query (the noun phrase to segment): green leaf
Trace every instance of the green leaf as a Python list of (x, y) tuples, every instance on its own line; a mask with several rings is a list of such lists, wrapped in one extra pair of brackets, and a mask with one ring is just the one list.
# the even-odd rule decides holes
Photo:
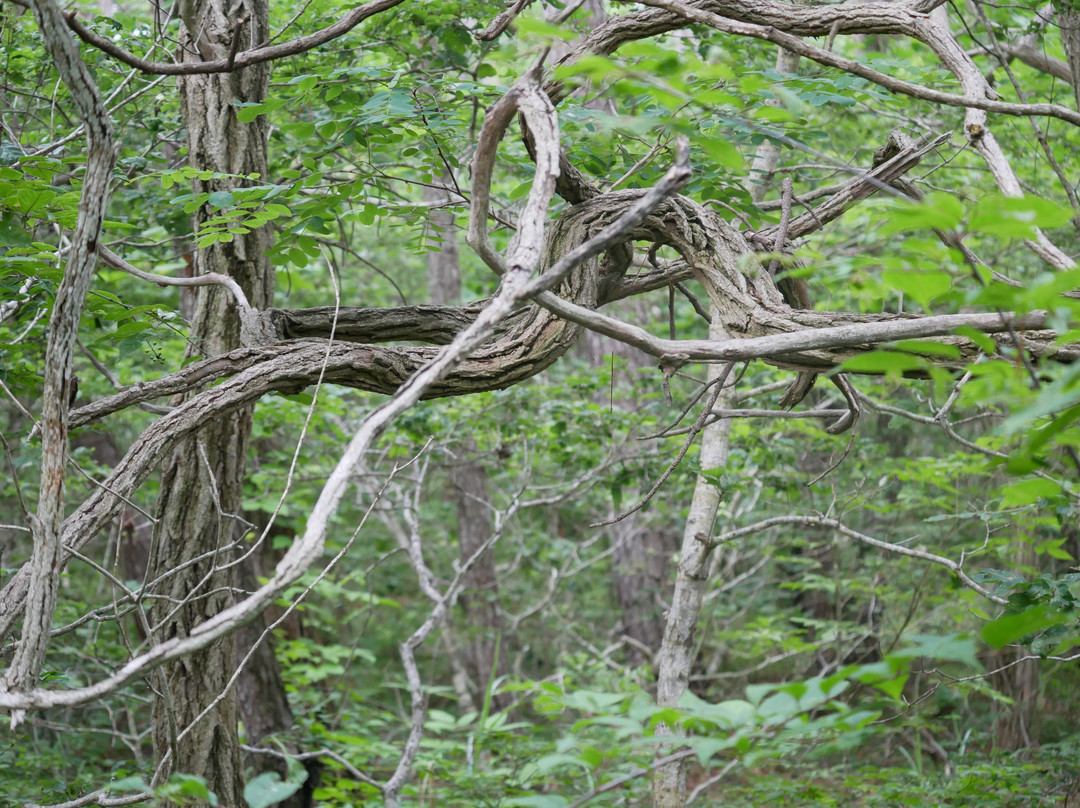
[(955, 330), (956, 334), (967, 338), (974, 342), (982, 351), (989, 354), (993, 354), (996, 349), (996, 344), (990, 336), (969, 326), (962, 326)]
[(520, 34), (527, 34), (540, 37), (560, 39), (566, 41), (577, 39), (578, 34), (572, 30), (567, 30), (535, 18), (519, 17), (516, 22), (516, 26)]
[(258, 116), (269, 112), (276, 107), (276, 105), (255, 103), (237, 103), (237, 119), (243, 123), (249, 123), (255, 120)]
[(151, 791), (150, 787), (140, 775), (133, 775), (110, 783), (108, 787), (108, 791), (122, 792)]
[(207, 200), (208, 204), (213, 207), (218, 209), (232, 207), (235, 205), (234, 195), (230, 192), (226, 191), (218, 191), (210, 194)]
[(975, 667), (980, 667), (976, 655), (976, 647), (972, 638), (959, 634), (941, 636), (925, 634), (906, 634), (903, 639), (911, 645), (893, 652), (888, 656), (898, 659), (907, 659), (919, 657), (929, 657), (944, 661), (960, 662)]
[(140, 334), (120, 340), (117, 344), (118, 356), (122, 359), (137, 353), (141, 351), (145, 343), (145, 335)]
[(955, 228), (963, 219), (963, 208), (959, 200), (950, 194), (935, 192), (921, 202), (908, 201), (894, 203), (887, 212), (888, 220), (879, 232), (884, 235), (925, 228), (934, 228), (944, 230)]
[(298, 394), (293, 394), (289, 395), (281, 394), (280, 397), (309, 407), (314, 402), (314, 396), (309, 393), (300, 393)]
[(1004, 197), (996, 193), (982, 199), (973, 209), (968, 225), (968, 231), (999, 236), (1024, 238), (1032, 236), (1037, 228), (1053, 228), (1068, 224), (1072, 215), (1069, 210), (1048, 200), (1031, 196), (1020, 198)]
[(959, 348), (955, 345), (945, 344), (928, 340), (905, 340), (895, 343), (895, 347), (899, 350), (908, 351), (919, 354), (939, 356), (950, 358), (959, 358), (960, 354)]
[(1052, 626), (1060, 625), (1071, 620), (1071, 616), (1048, 605), (1042, 605), (1017, 613), (1005, 614), (982, 628), (982, 638), (994, 648), (1001, 648), (1022, 638), (1039, 632)]
[(519, 184), (511, 190), (507, 197), (509, 201), (514, 201), (527, 195), (533, 186), (533, 180), (529, 180)]
[(1002, 503), (1003, 507), (1013, 507), (1030, 504), (1042, 499), (1047, 499), (1061, 494), (1063, 490), (1061, 485), (1055, 481), (1043, 478), (1035, 478), (1012, 483), (1004, 486), (999, 490), (1003, 498)]
[(508, 800), (502, 803), (508, 806), (520, 806), (523, 808), (566, 808), (569, 804), (565, 798), (557, 795), (530, 795), (532, 796), (516, 797)]
[(7, 213), (0, 217), (0, 246), (8, 246), (19, 247), (28, 246), (31, 242), (30, 234), (20, 225), (18, 218), (13, 214)]
[(883, 282), (919, 303), (924, 308), (929, 308), (930, 302), (935, 298), (949, 291), (952, 285), (952, 277), (946, 272), (924, 272), (893, 270), (885, 270), (882, 274)]
[(849, 358), (842, 364), (841, 369), (854, 372), (869, 373), (898, 374), (923, 368), (925, 364), (924, 360), (908, 354), (885, 351), (874, 351)]
[(691, 744), (699, 763), (704, 767), (711, 758), (717, 754), (730, 748), (733, 744), (733, 740), (729, 738), (694, 738)]
[(727, 140), (712, 138), (700, 138), (698, 143), (714, 162), (723, 167), (735, 170), (742, 170), (744, 166), (744, 161), (741, 153)]
[(267, 772), (259, 775), (245, 785), (244, 792), (244, 798), (250, 808), (265, 808), (286, 799), (295, 793), (301, 788), (302, 782), (283, 782), (277, 772)]
[(879, 681), (872, 683), (873, 687), (881, 691), (894, 700), (899, 700), (909, 677), (905, 675)]

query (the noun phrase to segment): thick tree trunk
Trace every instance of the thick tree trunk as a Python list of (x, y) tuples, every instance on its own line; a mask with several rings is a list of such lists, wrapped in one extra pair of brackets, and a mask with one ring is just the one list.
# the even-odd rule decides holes
[(1034, 658), (1016, 662), (1021, 658), (1031, 656), (1026, 648), (1005, 648), (991, 656), (988, 666), (1002, 669), (990, 679), (996, 689), (1013, 700), (1012, 704), (1004, 705), (994, 704), (993, 736), (995, 748), (1006, 753), (1038, 746), (1041, 720), (1039, 660)]
[[(211, 422), (200, 433), (178, 445), (163, 466), (157, 530), (151, 555), (150, 580), (167, 575), (151, 610), (157, 640), (183, 635), (230, 604), (238, 582), (235, 562), (244, 533), (240, 518), (244, 463), (252, 423), (250, 406)], [(161, 689), (154, 705), (154, 744), (159, 777), (175, 771), (204, 777), (222, 806), (242, 806), (243, 777), (238, 737), (235, 692), (229, 690), (236, 663), (234, 641), (230, 638), (166, 668), (156, 682)], [(270, 66), (262, 64), (232, 73), (184, 77), (180, 82), (181, 106), (186, 129), (190, 166), (231, 175), (267, 175), (267, 131), (264, 117), (245, 125), (236, 119), (236, 103), (262, 101), (267, 95)], [(268, 4), (263, 0), (247, 0), (239, 10), (223, 0), (204, 0), (181, 4), (184, 26), (183, 59), (194, 61), (226, 57), (234, 38), (240, 38), (241, 50), (268, 38)], [(195, 275), (217, 272), (233, 276), (244, 289), (252, 305), (261, 310), (271, 305), (274, 275), (264, 254), (270, 244), (270, 233), (263, 229), (194, 252), (193, 265)], [(189, 354), (217, 355), (239, 347), (239, 321), (229, 295), (217, 287), (202, 287), (191, 327)], [(230, 177), (194, 182), (195, 193), (233, 190), (240, 183)], [(194, 214), (196, 228), (214, 212), (206, 205)]]
[(1065, 51), (1071, 79), (1071, 83), (1078, 108), (1080, 108), (1080, 11), (1067, 8), (1067, 4), (1063, 4), (1063, 10), (1058, 13), (1058, 23), (1063, 47)]

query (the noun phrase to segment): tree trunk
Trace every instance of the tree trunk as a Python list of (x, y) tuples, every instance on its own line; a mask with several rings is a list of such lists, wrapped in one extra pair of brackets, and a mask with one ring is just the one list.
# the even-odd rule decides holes
[(638, 514), (634, 514), (612, 526), (613, 555), (612, 560), (612, 574), (622, 618), (623, 634), (630, 639), (628, 653), (629, 664), (635, 667), (652, 662), (661, 644), (665, 630), (664, 603), (670, 589), (669, 580), (669, 563), (676, 550), (675, 537), (668, 531), (639, 526)]
[[(694, 636), (708, 582), (710, 547), (708, 540), (711, 536), (721, 496), (719, 486), (700, 475), (697, 480), (684, 532), (675, 589), (658, 658), (657, 702), (659, 706), (675, 706), (687, 689), (694, 651)], [(686, 781), (687, 761), (683, 760), (656, 768), (653, 777), (654, 808), (683, 808), (687, 798)], [(699, 461), (701, 468), (707, 470), (723, 467), (728, 460), (730, 420), (725, 419), (708, 424), (703, 432)], [(727, 338), (715, 307), (712, 312), (711, 339), (720, 340)], [(659, 744), (656, 753), (658, 759), (671, 754), (676, 744)], [(670, 727), (659, 725), (655, 734), (677, 736), (681, 733)], [(723, 371), (723, 365), (711, 365), (708, 379), (717, 379)], [(721, 393), (715, 405), (722, 408), (730, 406), (727, 395)]]
[[(183, 635), (230, 604), (237, 584), (237, 567), (228, 565), (240, 555), (242, 486), (252, 415), (250, 406), (233, 415), (211, 421), (201, 433), (179, 445), (163, 465), (157, 529), (151, 554), (150, 580), (167, 575), (151, 608), (157, 641)], [(154, 682), (161, 689), (154, 703), (154, 743), (158, 780), (173, 771), (202, 776), (223, 806), (243, 806), (243, 778), (238, 737), (235, 692), (229, 688), (236, 664), (234, 639), (228, 638), (165, 669)], [(243, 125), (236, 119), (236, 103), (264, 101), (269, 83), (269, 65), (256, 65), (234, 73), (188, 76), (180, 80), (181, 109), (187, 130), (189, 164), (195, 168), (235, 175), (267, 176), (267, 131), (265, 117)], [(235, 38), (240, 38), (240, 50), (269, 38), (268, 5), (264, 0), (247, 0), (240, 11), (224, 0), (198, 0), (182, 4), (184, 61), (195, 61), (226, 57)], [(225, 273), (237, 279), (255, 308), (266, 309), (272, 302), (274, 274), (265, 256), (271, 236), (265, 228), (193, 252), (194, 274)], [(191, 328), (189, 355), (217, 355), (239, 347), (239, 321), (231, 298), (217, 286), (201, 288)], [(242, 181), (229, 177), (194, 181), (196, 194), (234, 190)], [(194, 228), (213, 215), (213, 210), (205, 205), (194, 214)], [(183, 567), (193, 557), (201, 560)]]
[[(490, 678), (507, 672), (505, 652), (498, 647), (502, 629), (502, 619), (493, 547), (487, 547), (466, 574), (461, 598), (465, 627), (459, 634), (466, 639), (464, 654), (467, 670), (475, 685), (475, 694), (481, 703)], [(481, 461), (471, 457), (452, 468), (451, 475), (458, 519), (459, 556), (462, 562), (470, 558), (492, 538), (493, 530), (489, 507), (487, 474)], [(460, 451), (471, 454), (476, 452), (475, 442), (470, 439), (464, 442)], [(507, 699), (497, 698), (493, 702), (497, 709), (505, 706)]]
[(1058, 14), (1058, 23), (1063, 47), (1067, 57), (1067, 61), (1072, 79), (1071, 83), (1078, 108), (1080, 108), (1080, 12), (1069, 8), (1064, 3), (1062, 9)]
[(1032, 658), (1019, 662), (1015, 661), (1031, 655), (1027, 648), (1005, 648), (991, 656), (988, 667), (1003, 668), (991, 678), (991, 684), (999, 691), (1013, 700), (1012, 704), (1004, 705), (994, 704), (993, 736), (995, 748), (1005, 752), (1013, 752), (1038, 746), (1039, 728), (1042, 713), (1039, 708), (1040, 690), (1039, 660)]

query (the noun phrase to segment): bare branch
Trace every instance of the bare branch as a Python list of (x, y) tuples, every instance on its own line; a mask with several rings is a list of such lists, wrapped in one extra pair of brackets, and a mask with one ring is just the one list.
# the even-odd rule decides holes
[(987, 599), (999, 605), (1005, 605), (1008, 600), (995, 595), (972, 579), (963, 569), (963, 564), (927, 551), (877, 539), (849, 528), (838, 520), (821, 517), (792, 515), (769, 518), (748, 526), (726, 532), (707, 540), (711, 546), (715, 546), (780, 525), (793, 525), (830, 528), (848, 537), (867, 545), (893, 553), (919, 559), (944, 567), (952, 572), (966, 586)]

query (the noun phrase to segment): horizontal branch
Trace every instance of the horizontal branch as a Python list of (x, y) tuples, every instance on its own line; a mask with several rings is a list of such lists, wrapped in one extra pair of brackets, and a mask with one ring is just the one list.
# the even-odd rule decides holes
[(193, 287), (206, 286), (222, 286), (228, 290), (241, 311), (249, 313), (254, 312), (245, 294), (237, 282), (229, 276), (218, 273), (209, 273), (199, 276), (178, 278), (145, 272), (133, 266), (102, 244), (97, 245), (97, 254), (107, 266), (125, 272), (141, 279), (163, 286)]
[[(915, 319), (895, 319), (802, 330), (766, 336), (715, 342), (706, 340), (673, 340), (655, 337), (641, 328), (576, 305), (548, 293), (535, 297), (539, 304), (562, 317), (596, 332), (633, 346), (657, 358), (681, 357), (688, 361), (720, 361), (777, 360), (796, 367), (808, 352), (844, 348), (870, 349), (875, 344), (899, 340), (947, 335), (962, 327), (970, 327), (989, 334), (1045, 328), (1046, 312), (1036, 312), (1018, 316), (1011, 313), (942, 315)], [(1046, 353), (1073, 361), (1080, 357), (1080, 351), (1072, 348), (1048, 348)], [(830, 316), (828, 312), (814, 312), (818, 315)]]

